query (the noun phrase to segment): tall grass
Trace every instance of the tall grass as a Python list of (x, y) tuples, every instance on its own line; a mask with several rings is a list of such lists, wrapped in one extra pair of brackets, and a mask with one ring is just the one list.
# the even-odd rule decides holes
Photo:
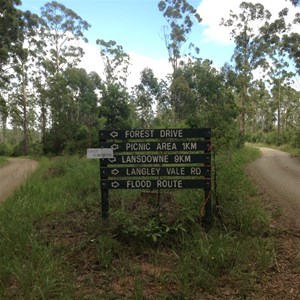
[(300, 148), (298, 147), (293, 146), (290, 144), (275, 145), (275, 144), (258, 143), (252, 144), (254, 143), (250, 143), (248, 144), (254, 147), (266, 147), (275, 149), (286, 152), (291, 153), (291, 154), (296, 156), (300, 156)]
[(233, 230), (247, 234), (255, 233), (260, 234), (266, 228), (270, 221), (268, 214), (264, 211), (263, 207), (259, 201), (260, 200), (256, 195), (255, 187), (251, 184), (245, 173), (244, 168), (247, 163), (259, 157), (259, 153), (258, 149), (250, 147), (246, 147), (232, 155), (232, 159), (228, 160), (224, 157), (220, 156), (217, 159), (216, 167), (217, 177), (217, 185), (216, 196), (220, 201), (223, 218), (228, 229), (229, 230)]
[(8, 163), (7, 159), (4, 157), (0, 156), (0, 167)]
[[(208, 234), (200, 226), (199, 219), (203, 196), (203, 191), (182, 191), (162, 200), (159, 212), (150, 198), (146, 201), (139, 197), (136, 191), (123, 191), (111, 193), (111, 220), (101, 225), (95, 215), (100, 212), (89, 214), (99, 200), (99, 165), (97, 161), (82, 159), (76, 156), (41, 160), (38, 170), (17, 192), (0, 206), (0, 299), (73, 299), (87, 297), (91, 299), (117, 299), (126, 295), (131, 299), (143, 299), (145, 290), (157, 299), (192, 299), (195, 294), (202, 290), (212, 293), (216, 291), (220, 281), (226, 279), (227, 285), (239, 286), (243, 293), (251, 288), (254, 279), (271, 265), (273, 252), (271, 241), (263, 237), (270, 219), (256, 200), (255, 191), (244, 174), (243, 169), (244, 164), (258, 156), (258, 150), (246, 148), (232, 156), (230, 161), (224, 156), (217, 156), (217, 188), (215, 195), (218, 199), (219, 209), (222, 221), (216, 217), (214, 229)], [(151, 274), (146, 276), (142, 267), (145, 262), (153, 268), (158, 265), (166, 271)], [(120, 292), (114, 287), (120, 285), (124, 281), (129, 290)], [(75, 238), (74, 244), (63, 241), (70, 235)], [(74, 217), (79, 219), (72, 220), (69, 212), (75, 212)], [(94, 270), (89, 275), (81, 269)], [(79, 226), (84, 226), (84, 230), (80, 229), (80, 235), (76, 231)], [(86, 278), (84, 282), (77, 283), (78, 278)], [(99, 286), (103, 289), (100, 297)]]
[(97, 165), (84, 160), (78, 163), (80, 160), (76, 157), (61, 158), (50, 160), (45, 159), (41, 160), (39, 169), (15, 194), (4, 202), (0, 207), (0, 298), (15, 299), (43, 299), (58, 298), (62, 295), (73, 295), (73, 285), (69, 271), (62, 262), (64, 258), (54, 253), (52, 245), (41, 240), (35, 226), (36, 222), (50, 214), (58, 214), (72, 208), (87, 205), (91, 197), (94, 197), (97, 169)]

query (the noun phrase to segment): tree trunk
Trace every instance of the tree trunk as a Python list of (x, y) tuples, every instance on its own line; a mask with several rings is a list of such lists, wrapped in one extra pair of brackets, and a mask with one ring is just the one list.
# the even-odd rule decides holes
[(281, 108), (280, 110), (281, 106), (281, 87), (279, 84), (278, 91), (278, 113), (277, 128), (277, 132), (278, 142), (280, 138), (281, 128)]
[(25, 75), (24, 66), (22, 66), (22, 98), (23, 116), (23, 125), (24, 143), (24, 155), (28, 155), (29, 151), (29, 146), (28, 129), (28, 125), (27, 106), (27, 99), (26, 86), (26, 82)]

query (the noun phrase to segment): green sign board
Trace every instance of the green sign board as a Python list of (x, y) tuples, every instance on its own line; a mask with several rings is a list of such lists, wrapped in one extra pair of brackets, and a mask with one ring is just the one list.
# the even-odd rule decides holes
[(148, 190), (157, 189), (186, 189), (188, 188), (193, 189), (197, 188), (206, 189), (211, 189), (211, 184), (210, 179), (199, 179), (195, 180), (189, 179), (191, 180), (181, 179), (161, 179), (155, 180), (144, 179), (140, 180), (101, 180), (101, 187), (105, 189), (150, 189)]
[(116, 155), (112, 158), (106, 159), (101, 159), (101, 165), (103, 166), (109, 164), (135, 164), (139, 165), (144, 164), (180, 164), (203, 163), (209, 163), (211, 159), (210, 154), (140, 154), (134, 153), (136, 154), (124, 155)]
[(185, 138), (211, 138), (211, 128), (202, 128), (198, 129), (192, 128), (194, 129), (143, 129), (121, 130), (101, 130), (99, 134), (100, 141), (109, 140), (121, 140), (138, 139), (142, 140), (149, 139), (177, 139), (177, 140)]
[(158, 177), (165, 176), (171, 177), (186, 176), (190, 176), (194, 177), (197, 176), (210, 177), (211, 173), (211, 168), (203, 166), (182, 166), (178, 167), (174, 166), (164, 167), (148, 167), (144, 166), (140, 167), (134, 166), (136, 167), (110, 167), (112, 168), (105, 167), (101, 167), (101, 176), (106, 177), (126, 177), (147, 176), (145, 177), (154, 176)]
[(174, 190), (189, 189), (205, 189), (205, 217), (209, 225), (211, 221), (211, 144), (211, 128), (204, 128), (182, 129), (174, 128), (172, 129), (141, 129), (119, 130), (101, 130), (99, 133), (100, 149), (113, 151), (113, 157), (109, 157), (100, 159), (101, 190), (102, 198), (101, 202), (103, 219), (108, 216), (109, 203), (108, 190), (129, 189), (146, 189), (150, 191), (170, 189)]
[(123, 152), (131, 152), (135, 151), (144, 152), (167, 152), (190, 151), (199, 151), (203, 150), (208, 151), (211, 146), (210, 142), (204, 141), (186, 141), (178, 142), (162, 141), (160, 142), (128, 142), (122, 143), (118, 142), (112, 143), (108, 143), (100, 142), (100, 148), (109, 148), (113, 149), (114, 153)]

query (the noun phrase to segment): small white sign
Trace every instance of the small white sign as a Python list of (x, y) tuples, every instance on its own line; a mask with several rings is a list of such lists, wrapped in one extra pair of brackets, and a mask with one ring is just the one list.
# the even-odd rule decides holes
[(113, 149), (111, 148), (90, 148), (88, 149), (87, 150), (87, 158), (90, 159), (102, 159), (107, 158), (109, 159), (114, 158), (113, 151)]

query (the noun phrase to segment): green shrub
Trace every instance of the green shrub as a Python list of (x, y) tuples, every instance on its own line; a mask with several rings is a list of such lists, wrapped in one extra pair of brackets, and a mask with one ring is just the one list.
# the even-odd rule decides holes
[(300, 129), (298, 129), (294, 134), (294, 135), (292, 139), (292, 146), (296, 148), (300, 148)]
[(6, 143), (1, 143), (0, 146), (0, 156), (11, 156), (13, 152), (13, 147), (10, 145)]

